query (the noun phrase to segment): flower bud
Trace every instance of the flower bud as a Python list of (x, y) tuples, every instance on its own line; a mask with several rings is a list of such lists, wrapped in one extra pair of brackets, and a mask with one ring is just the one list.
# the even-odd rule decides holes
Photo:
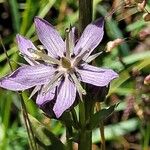
[(146, 4), (146, 0), (143, 0), (143, 1), (137, 4), (137, 8), (140, 12), (144, 11)]
[(116, 47), (123, 42), (124, 42), (124, 39), (117, 38), (117, 39), (113, 41), (109, 41), (107, 44), (106, 48), (106, 52), (110, 52), (112, 49)]
[(144, 21), (150, 21), (150, 13), (145, 13), (143, 16)]
[(149, 85), (150, 83), (150, 74), (146, 76), (144, 80), (144, 84)]
[(146, 28), (148, 29), (145, 29), (139, 32), (139, 36), (140, 40), (143, 40), (150, 35), (150, 29)]
[(55, 100), (52, 100), (52, 101), (45, 103), (42, 105), (38, 107), (45, 113), (43, 114), (49, 118), (53, 118), (56, 119), (56, 116), (53, 110), (54, 104), (55, 104)]
[(101, 87), (95, 86), (90, 85), (89, 88), (89, 90), (91, 94), (91, 98), (93, 102), (104, 102), (109, 91), (109, 86), (110, 85)]

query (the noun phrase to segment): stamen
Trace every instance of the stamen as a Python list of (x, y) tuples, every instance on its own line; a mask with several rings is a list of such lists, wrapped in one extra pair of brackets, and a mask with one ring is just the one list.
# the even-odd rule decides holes
[(69, 60), (70, 58), (73, 53), (74, 44), (74, 40), (73, 31), (71, 30), (73, 30), (70, 24), (70, 28), (67, 28), (66, 31), (66, 56)]
[(36, 50), (32, 48), (28, 48), (27, 50), (31, 53), (35, 53), (37, 49)]
[(61, 71), (59, 72), (52, 78), (48, 84), (43, 86), (42, 92), (45, 93), (46, 93), (54, 87), (54, 84), (55, 86), (58, 82), (58, 80), (64, 73), (65, 72)]
[(73, 65), (76, 66), (82, 59), (83, 61), (83, 59), (86, 55), (87, 54), (89, 53), (89, 50), (86, 51), (80, 55), (79, 53), (80, 56), (76, 57), (76, 58)]
[(65, 30), (66, 34), (66, 58), (70, 59), (70, 49), (69, 36), (70, 29), (68, 28)]
[[(53, 58), (48, 55), (43, 53), (42, 51), (33, 49), (31, 48), (27, 49), (32, 53), (35, 54), (35, 59), (40, 60), (42, 60), (48, 63), (53, 64), (58, 64), (59, 66), (60, 62), (58, 59)], [(34, 57), (34, 56), (33, 55), (33, 57)]]
[(73, 80), (79, 94), (81, 101), (82, 99), (82, 94), (85, 95), (86, 95), (86, 91), (85, 91), (80, 83), (80, 82), (74, 73), (70, 73), (71, 76)]
[(37, 46), (38, 50), (39, 50), (43, 51), (45, 48), (43, 45), (39, 45)]
[(62, 56), (61, 63), (61, 64), (63, 68), (67, 68), (67, 69), (71, 68), (71, 64), (69, 60), (67, 58), (63, 57)]

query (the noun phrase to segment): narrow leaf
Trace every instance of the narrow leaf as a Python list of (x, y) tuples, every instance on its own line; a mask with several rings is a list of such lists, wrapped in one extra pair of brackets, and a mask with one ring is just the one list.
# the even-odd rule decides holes
[(59, 150), (64, 150), (64, 146), (62, 142), (51, 132), (40, 122), (35, 118), (33, 116), (29, 115), (29, 119), (30, 119), (33, 131), (35, 135), (39, 142), (43, 144), (44, 148), (45, 146), (48, 147), (52, 147), (50, 148), (54, 147)]
[(115, 107), (118, 105), (114, 104), (116, 105), (113, 105), (106, 109), (103, 109), (97, 112), (93, 115), (89, 121), (89, 124), (87, 124), (87, 128), (90, 130), (91, 130), (97, 127), (101, 121), (102, 121), (112, 114), (115, 109)]

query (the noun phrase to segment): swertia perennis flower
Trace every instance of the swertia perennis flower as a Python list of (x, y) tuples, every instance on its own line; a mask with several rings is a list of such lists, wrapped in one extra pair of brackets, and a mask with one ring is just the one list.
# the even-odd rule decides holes
[(36, 102), (39, 106), (41, 106), (50, 101), (54, 101), (53, 111), (58, 119), (66, 109), (67, 110), (74, 103), (76, 96), (76, 90), (82, 100), (82, 94), (85, 95), (86, 91), (82, 87), (80, 82), (83, 82), (97, 86), (105, 86), (109, 84), (114, 78), (118, 77), (117, 73), (110, 69), (104, 69), (89, 65), (90, 62), (97, 57), (100, 53), (92, 55), (91, 54), (93, 51), (101, 41), (104, 33), (103, 28), (104, 22), (103, 17), (94, 22), (88, 25), (85, 29), (77, 43), (75, 41), (74, 28), (68, 29), (66, 31), (66, 38), (65, 43), (53, 26), (46, 21), (40, 18), (36, 17), (35, 20), (35, 25), (36, 29), (39, 39), (43, 45), (44, 49), (42, 49), (39, 47), (35, 47), (31, 41), (25, 38), (20, 35), (17, 35), (17, 41), (19, 49), (21, 53), (29, 64), (30, 65), (24, 65), (19, 68), (10, 75), (0, 79), (0, 87), (15, 91), (21, 91), (35, 86), (35, 87), (30, 97), (34, 95), (38, 91)]

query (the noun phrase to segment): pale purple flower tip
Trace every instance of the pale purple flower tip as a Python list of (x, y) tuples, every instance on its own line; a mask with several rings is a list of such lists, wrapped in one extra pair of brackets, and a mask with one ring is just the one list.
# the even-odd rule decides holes
[(22, 66), (8, 76), (4, 77), (0, 80), (0, 87), (15, 91), (20, 91), (28, 89), (35, 86), (36, 87), (32, 92), (31, 96), (38, 92), (36, 102), (42, 110), (47, 109), (46, 104), (50, 103), (52, 107), (50, 112), (54, 112), (56, 117), (59, 118), (63, 113), (65, 111), (71, 107), (75, 101), (77, 91), (81, 97), (82, 95), (87, 93), (83, 88), (80, 82), (84, 82), (96, 86), (101, 87), (106, 86), (114, 79), (118, 77), (117, 73), (110, 69), (105, 69), (88, 65), (88, 62), (100, 54), (93, 56), (89, 56), (102, 40), (104, 32), (103, 28), (105, 19), (101, 18), (94, 22), (88, 25), (83, 32), (83, 33), (78, 41), (75, 39), (74, 30), (71, 29), (69, 32), (65, 42), (63, 40), (59, 34), (51, 24), (41, 18), (35, 17), (35, 25), (38, 37), (42, 44), (44, 48), (35, 47), (31, 41), (20, 35), (17, 35), (16, 38), (19, 50), (23, 56), (30, 65), (26, 65)]

